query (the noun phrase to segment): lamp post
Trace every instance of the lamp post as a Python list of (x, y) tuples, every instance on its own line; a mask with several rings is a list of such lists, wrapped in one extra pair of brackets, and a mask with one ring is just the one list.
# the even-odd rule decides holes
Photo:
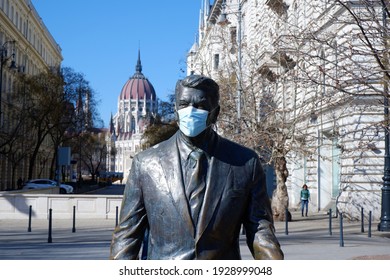
[(15, 61), (15, 55), (14, 50), (13, 50), (11, 55), (8, 56), (7, 52), (7, 48), (8, 44), (10, 44), (14, 45), (16, 41), (6, 41), (0, 48), (0, 123), (1, 125), (3, 121), (2, 114), (3, 114), (2, 107), (2, 90), (3, 84), (2, 86), (3, 74), (3, 67), (12, 56), (12, 61), (10, 66), (8, 67), (11, 69), (17, 69), (17, 67)]
[[(380, 222), (378, 225), (378, 231), (390, 231), (390, 155), (389, 146), (390, 142), (389, 127), (389, 99), (388, 95), (389, 91), (389, 80), (387, 74), (388, 73), (384, 73), (384, 83), (383, 87), (384, 93), (384, 108), (385, 130), (385, 141), (384, 172), (382, 192), (381, 201), (381, 213)], [(388, 40), (387, 33), (387, 9), (384, 3), (383, 5), (383, 18), (384, 38), (384, 42), (385, 50), (387, 50)], [(389, 67), (387, 51), (385, 51), (384, 58), (385, 67)]]
[[(241, 44), (242, 36), (241, 32), (242, 26), (242, 4), (245, 0), (240, 0), (238, 4), (238, 8), (237, 12), (232, 12), (228, 13), (237, 15), (238, 28), (237, 31), (237, 61), (238, 65), (237, 82), (237, 122), (236, 133), (241, 133), (241, 106), (242, 84), (242, 48)], [(218, 20), (218, 24), (223, 25), (228, 24), (226, 8), (226, 0), (223, 0), (222, 7), (222, 12)]]

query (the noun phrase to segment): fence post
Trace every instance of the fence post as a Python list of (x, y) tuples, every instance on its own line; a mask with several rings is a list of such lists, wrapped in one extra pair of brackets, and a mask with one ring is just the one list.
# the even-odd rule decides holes
[(344, 247), (343, 232), (343, 213), (340, 213), (340, 247)]
[(288, 235), (288, 208), (286, 208), (285, 211), (285, 234)]
[(32, 216), (32, 205), (30, 205), (29, 208), (29, 217), (28, 228), (28, 232), (31, 232), (31, 228)]
[(364, 233), (364, 209), (362, 206), (361, 211), (361, 232)]
[(368, 228), (368, 237), (371, 237), (371, 233), (372, 219), (372, 211), (369, 211), (369, 215)]
[(73, 224), (72, 231), (73, 233), (76, 232), (76, 206), (73, 206)]
[(330, 207), (329, 212), (329, 235), (332, 235), (332, 210)]
[(50, 207), (49, 212), (49, 222), (48, 237), (48, 243), (52, 243), (52, 210)]
[(117, 228), (118, 224), (118, 219), (119, 213), (118, 206), (116, 206), (116, 223), (115, 225)]

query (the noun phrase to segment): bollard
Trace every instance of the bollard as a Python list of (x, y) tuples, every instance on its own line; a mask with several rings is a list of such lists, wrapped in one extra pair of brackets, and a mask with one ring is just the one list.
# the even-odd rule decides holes
[(30, 204), (29, 209), (29, 217), (28, 228), (28, 232), (31, 232), (31, 228), (32, 216), (32, 207)]
[(372, 211), (369, 211), (369, 215), (368, 228), (368, 237), (371, 237), (371, 227), (372, 223), (371, 225), (372, 221), (371, 222), (372, 218)]
[(76, 232), (76, 206), (73, 206), (73, 224), (72, 231), (73, 233)]
[(330, 207), (329, 212), (329, 235), (332, 235), (332, 210)]
[(285, 234), (288, 235), (288, 208), (286, 208), (285, 211)]
[(52, 243), (52, 210), (50, 207), (49, 212), (49, 222), (48, 237), (48, 243)]
[(364, 209), (362, 206), (361, 211), (361, 232), (364, 233)]
[(118, 224), (118, 215), (119, 217), (118, 213), (119, 215), (118, 206), (116, 206), (116, 224), (115, 225), (117, 228)]
[(340, 247), (344, 247), (343, 232), (343, 213), (340, 213)]

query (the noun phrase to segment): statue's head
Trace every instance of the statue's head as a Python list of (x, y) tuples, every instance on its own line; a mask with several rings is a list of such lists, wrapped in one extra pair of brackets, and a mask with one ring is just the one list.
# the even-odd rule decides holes
[(215, 81), (207, 77), (199, 75), (191, 75), (177, 82), (175, 92), (176, 98), (175, 107), (180, 129), (188, 138), (196, 137), (201, 134), (206, 130), (209, 130), (212, 124), (216, 122), (220, 110), (219, 101), (219, 86)]

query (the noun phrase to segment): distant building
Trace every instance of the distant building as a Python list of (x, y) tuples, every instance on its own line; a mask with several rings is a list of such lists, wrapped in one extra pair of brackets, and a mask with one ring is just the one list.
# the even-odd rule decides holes
[(125, 182), (129, 172), (134, 155), (142, 150), (142, 136), (152, 117), (156, 115), (158, 105), (155, 90), (150, 81), (146, 78), (142, 72), (142, 68), (140, 56), (140, 52), (138, 52), (138, 60), (135, 68), (136, 72), (129, 79), (124, 85), (118, 98), (118, 104), (117, 113), (111, 117), (109, 138), (107, 142), (108, 144), (107, 167), (107, 171), (112, 172), (123, 172)]

